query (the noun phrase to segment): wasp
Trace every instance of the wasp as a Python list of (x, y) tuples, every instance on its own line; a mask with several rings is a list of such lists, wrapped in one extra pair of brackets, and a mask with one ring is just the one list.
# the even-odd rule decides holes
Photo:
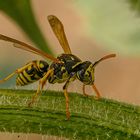
[(105, 56), (93, 63), (89, 61), (83, 61), (72, 53), (68, 42), (65, 34), (63, 25), (59, 19), (55, 16), (53, 15), (49, 15), (48, 17), (48, 21), (53, 31), (61, 46), (64, 51), (64, 53), (56, 57), (56, 58), (48, 54), (21, 41), (8, 37), (4, 35), (0, 34), (0, 39), (6, 41), (13, 43), (13, 47), (14, 47), (33, 53), (41, 56), (46, 59), (48, 59), (52, 61), (50, 65), (44, 60), (35, 60), (28, 63), (24, 66), (20, 68), (19, 68), (9, 75), (0, 81), (0, 83), (4, 82), (8, 80), (15, 75), (17, 75), (16, 81), (16, 85), (20, 86), (24, 86), (34, 82), (39, 81), (38, 89), (32, 98), (28, 105), (31, 106), (35, 101), (37, 97), (41, 92), (43, 89), (46, 82), (53, 84), (58, 83), (65, 83), (63, 87), (64, 94), (66, 103), (66, 115), (67, 119), (70, 119), (69, 103), (69, 99), (67, 90), (70, 83), (76, 79), (80, 80), (83, 84), (83, 95), (88, 96), (85, 91), (85, 86), (87, 85), (92, 86), (96, 94), (96, 99), (99, 99), (101, 96), (98, 90), (95, 85), (95, 78), (94, 74), (95, 72), (95, 68), (101, 61), (117, 56), (114, 54), (110, 54)]

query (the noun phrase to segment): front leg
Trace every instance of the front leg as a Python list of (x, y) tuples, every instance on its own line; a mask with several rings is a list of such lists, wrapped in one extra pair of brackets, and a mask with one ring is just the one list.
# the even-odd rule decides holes
[(89, 96), (85, 91), (85, 86), (87, 85), (83, 84), (83, 89), (82, 87), (83, 93), (83, 95), (88, 97)]
[(97, 99), (97, 100), (101, 98), (101, 96), (98, 90), (95, 85), (94, 83), (92, 86), (92, 87), (94, 90), (96, 94), (95, 99)]
[[(94, 90), (96, 94), (95, 99), (97, 99), (98, 100), (101, 96), (98, 90), (95, 85), (94, 83), (92, 86), (92, 87)], [(89, 96), (85, 91), (85, 86), (87, 85), (83, 84), (83, 94), (88, 97)]]

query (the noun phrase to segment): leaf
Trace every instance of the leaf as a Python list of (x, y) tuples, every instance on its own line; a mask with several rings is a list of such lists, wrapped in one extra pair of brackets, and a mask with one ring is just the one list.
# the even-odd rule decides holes
[[(15, 21), (22, 29), (31, 40), (35, 43), (37, 47), (44, 51), (49, 53), (52, 54), (52, 52), (49, 47), (43, 35), (40, 30), (38, 25), (35, 19), (35, 15), (33, 13), (31, 5), (31, 1), (29, 0), (0, 0), (0, 10), (2, 11)], [(46, 12), (44, 15), (44, 19), (46, 16)]]
[(139, 15), (140, 13), (140, 1), (138, 0), (128, 0), (128, 2), (130, 2), (132, 9), (133, 9), (138, 12)]
[(102, 49), (108, 49), (122, 54), (133, 55), (139, 55), (140, 53), (140, 18), (137, 16), (135, 11), (131, 10), (130, 5), (127, 1), (105, 0), (107, 1), (99, 0), (87, 0), (89, 1), (81, 0), (77, 0), (79, 1), (75, 1), (75, 5), (76, 9), (78, 9), (80, 13), (86, 17), (87, 21), (86, 31), (88, 35), (96, 40), (98, 44), (99, 44), (105, 48)]
[(72, 93), (69, 94), (71, 116), (70, 121), (66, 120), (65, 103), (65, 98), (63, 92), (46, 91), (42, 93), (44, 93), (35, 104), (31, 108), (27, 107), (27, 103), (30, 101), (31, 97), (35, 91), (21, 90), (0, 89), (0, 131), (9, 132), (13, 133), (14, 132), (30, 134), (31, 133), (36, 133), (46, 135), (52, 135), (61, 137), (66, 138), (78, 140), (90, 140), (94, 139), (105, 140), (118, 140), (116, 139), (123, 140), (140, 140), (140, 107), (126, 104), (119, 102), (111, 100), (105, 99), (95, 100), (91, 97), (83, 97), (83, 95)]

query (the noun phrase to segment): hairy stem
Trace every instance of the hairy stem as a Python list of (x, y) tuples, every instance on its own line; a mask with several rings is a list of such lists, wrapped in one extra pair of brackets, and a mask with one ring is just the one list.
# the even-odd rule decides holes
[(106, 99), (95, 100), (92, 98), (77, 94), (73, 93), (69, 93), (70, 105), (70, 110), (71, 114), (70, 121), (66, 120), (65, 107), (65, 98), (62, 92), (46, 91), (41, 94), (43, 94), (33, 106), (32, 108), (27, 107), (27, 105), (35, 91), (21, 90), (0, 89), (0, 131), (9, 132), (33, 133), (58, 136), (61, 137), (65, 137), (71, 139), (84, 139), (88, 140), (95, 139), (126, 139), (124, 140), (131, 139), (129, 140), (136, 139), (140, 139), (140, 107), (126, 104)]

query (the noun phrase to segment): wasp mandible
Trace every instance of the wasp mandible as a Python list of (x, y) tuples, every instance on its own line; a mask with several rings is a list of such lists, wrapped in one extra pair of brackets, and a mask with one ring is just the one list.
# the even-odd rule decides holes
[(100, 63), (101, 61), (117, 56), (114, 54), (110, 54), (103, 57), (97, 61), (93, 63), (89, 61), (84, 61), (84, 62), (79, 58), (77, 56), (73, 55), (70, 48), (65, 34), (63, 25), (59, 19), (56, 16), (52, 15), (48, 15), (48, 20), (52, 29), (60, 44), (64, 51), (64, 53), (60, 55), (56, 58), (50, 55), (23, 42), (6, 36), (1, 34), (0, 35), (0, 39), (3, 40), (8, 41), (13, 43), (13, 47), (19, 48), (26, 51), (39, 55), (45, 58), (45, 59), (49, 59), (53, 62), (49, 65), (46, 61), (42, 60), (35, 60), (28, 63), (24, 66), (18, 69), (0, 81), (0, 83), (4, 82), (8, 80), (16, 74), (17, 74), (16, 83), (16, 85), (20, 86), (24, 86), (39, 80), (39, 83), (38, 88), (28, 105), (31, 106), (35, 101), (37, 97), (42, 90), (47, 81), (52, 84), (59, 83), (65, 83), (63, 87), (64, 94), (66, 102), (66, 116), (68, 120), (70, 118), (69, 105), (69, 101), (68, 94), (67, 90), (70, 83), (76, 79), (80, 80), (83, 84), (83, 94), (87, 96), (86, 92), (85, 91), (85, 87), (86, 85), (90, 85), (94, 89), (96, 94), (96, 98), (98, 99), (101, 97), (99, 92), (95, 85), (94, 80), (94, 73), (96, 65)]

